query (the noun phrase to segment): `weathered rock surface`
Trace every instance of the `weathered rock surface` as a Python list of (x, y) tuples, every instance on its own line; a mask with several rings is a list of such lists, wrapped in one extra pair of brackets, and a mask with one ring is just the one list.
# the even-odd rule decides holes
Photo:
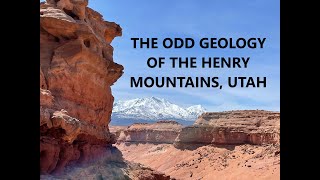
[(253, 144), (257, 145), (266, 144), (276, 144), (280, 143), (280, 113), (267, 111), (257, 110), (246, 110), (242, 111), (237, 111), (215, 112), (210, 112), (202, 114), (198, 119), (193, 126), (183, 128), (181, 132), (175, 141), (175, 145), (178, 146), (184, 144), (224, 144), (228, 145), (243, 144)]
[(108, 128), (114, 99), (112, 95), (110, 86), (123, 74), (123, 67), (113, 61), (113, 48), (110, 44), (113, 39), (117, 36), (121, 36), (122, 31), (119, 25), (112, 22), (104, 21), (101, 15), (95, 11), (87, 7), (88, 0), (47, 0), (47, 3), (40, 3), (40, 136), (40, 173), (61, 173), (65, 166), (80, 163), (88, 163), (98, 158), (111, 156), (108, 150), (115, 141), (114, 135), (110, 133)]
[(64, 172), (58, 175), (53, 176), (51, 175), (41, 175), (40, 179), (47, 180), (49, 179), (54, 180), (83, 179), (100, 179), (117, 180), (121, 179), (128, 180), (130, 179), (135, 180), (171, 180), (170, 176), (168, 176), (160, 172), (154, 170), (150, 168), (146, 167), (141, 164), (137, 163), (132, 163), (122, 159), (122, 154), (116, 147), (112, 147), (108, 149), (109, 156), (102, 157), (98, 160), (94, 162), (83, 165), (79, 165), (70, 166), (66, 167)]
[[(226, 180), (233, 179), (245, 180), (250, 179), (256, 180), (267, 179), (277, 180), (280, 179), (280, 113), (267, 111), (253, 110), (246, 110), (244, 111), (233, 111), (206, 113), (201, 115), (194, 125), (185, 127), (176, 126), (175, 133), (171, 133), (170, 129), (174, 129), (172, 124), (163, 125), (163, 123), (145, 124), (135, 124), (129, 127), (119, 127), (115, 128), (116, 132), (121, 132), (116, 145), (121, 151), (125, 159), (133, 162), (140, 163), (178, 179), (201, 179), (205, 180), (218, 179)], [(164, 135), (170, 134), (170, 136), (164, 136), (169, 140), (162, 143), (151, 134), (155, 134), (163, 139)]]
[(140, 142), (147, 143), (145, 142), (156, 143), (173, 143), (180, 132), (183, 126), (180, 124), (174, 121), (159, 121), (157, 122), (152, 124), (142, 123), (137, 123), (132, 125), (125, 129), (119, 129), (117, 134), (119, 134), (118, 138), (118, 142), (133, 142), (137, 143)]
[(173, 121), (162, 121), (152, 124), (134, 124), (128, 127), (118, 127), (114, 132), (117, 136), (118, 142), (137, 142), (160, 143), (174, 143), (175, 146), (191, 144), (223, 144), (227, 145), (248, 144), (260, 145), (263, 144), (280, 144), (280, 113), (260, 110), (238, 110), (240, 111), (212, 112), (203, 113), (196, 121), (194, 125), (185, 127)]
[(117, 140), (118, 140), (120, 135), (122, 131), (126, 130), (128, 127), (129, 126), (109, 126), (109, 129), (110, 133), (114, 134), (116, 139)]

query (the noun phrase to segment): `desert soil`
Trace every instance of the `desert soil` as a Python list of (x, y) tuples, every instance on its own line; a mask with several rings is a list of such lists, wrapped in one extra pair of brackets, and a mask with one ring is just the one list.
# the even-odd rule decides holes
[(186, 180), (190, 179), (213, 180), (211, 179), (228, 180), (273, 180), (280, 179), (280, 150), (278, 145), (264, 145), (260, 146), (252, 145), (241, 145), (235, 146), (231, 145), (217, 146), (211, 145), (199, 146), (193, 145), (184, 149), (177, 149), (171, 144), (157, 144), (159, 145), (144, 143), (120, 143), (116, 145), (122, 153), (124, 158), (129, 161), (140, 163), (168, 175), (173, 178)]

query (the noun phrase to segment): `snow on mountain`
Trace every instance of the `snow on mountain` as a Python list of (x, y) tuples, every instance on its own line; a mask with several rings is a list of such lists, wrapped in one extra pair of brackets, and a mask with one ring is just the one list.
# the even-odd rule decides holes
[(200, 105), (193, 105), (195, 106), (191, 106), (187, 108), (186, 109), (190, 115), (194, 116), (198, 116), (202, 114), (204, 112), (206, 112), (206, 109)]
[(199, 115), (206, 111), (201, 105), (196, 105), (185, 108), (181, 107), (166, 100), (162, 98), (151, 97), (149, 98), (140, 98), (124, 101), (119, 101), (114, 103), (112, 118), (117, 119), (134, 119), (151, 120), (170, 119), (183, 120), (192, 121), (196, 120)]

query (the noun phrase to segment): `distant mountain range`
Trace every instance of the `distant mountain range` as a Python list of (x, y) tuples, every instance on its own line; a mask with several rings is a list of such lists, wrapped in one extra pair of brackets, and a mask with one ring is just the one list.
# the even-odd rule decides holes
[(172, 103), (162, 98), (154, 97), (149, 97), (147, 98), (140, 98), (124, 101), (118, 101), (114, 103), (111, 121), (111, 125), (129, 125), (135, 122), (147, 122), (161, 120), (175, 120), (183, 124), (187, 125), (191, 125), (197, 118), (197, 117), (207, 110), (200, 105), (196, 105), (185, 108), (178, 105)]

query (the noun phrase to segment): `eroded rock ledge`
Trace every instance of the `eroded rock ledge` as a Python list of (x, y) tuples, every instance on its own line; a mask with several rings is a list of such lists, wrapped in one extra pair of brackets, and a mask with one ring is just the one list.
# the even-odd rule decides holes
[(117, 81), (123, 73), (123, 67), (113, 61), (113, 48), (110, 44), (116, 36), (121, 36), (122, 30), (120, 26), (112, 22), (104, 21), (101, 15), (95, 11), (87, 7), (89, 0), (48, 0), (44, 3), (40, 3), (40, 135), (40, 173), (57, 173), (62, 171), (66, 165), (91, 162), (97, 157), (101, 158), (110, 156), (108, 149), (115, 141), (114, 135), (110, 133), (108, 127), (114, 99), (112, 95), (110, 86)]
[(260, 110), (241, 110), (237, 111), (213, 112), (208, 112), (201, 115), (192, 126), (183, 127), (183, 126), (177, 123), (163, 121), (152, 124), (134, 124), (126, 128), (118, 128), (115, 132), (117, 135), (118, 143), (124, 142), (129, 143), (166, 143), (173, 144), (177, 147), (180, 148), (186, 145), (200, 144), (204, 145), (208, 144), (223, 145), (231, 145), (250, 144), (254, 145), (271, 144), (280, 144), (280, 113)]
[(174, 143), (174, 142), (176, 138), (179, 134), (183, 126), (180, 124), (174, 121), (159, 121), (153, 124), (141, 123), (136, 123), (132, 125), (125, 129), (121, 130), (118, 134), (118, 142), (125, 142), (140, 143), (138, 142), (145, 143), (170, 143), (170, 144)]
[(206, 144), (229, 145), (252, 144), (252, 145), (273, 144), (280, 144), (280, 113), (260, 110), (239, 110), (237, 111), (215, 112), (208, 112), (201, 115), (192, 126), (187, 127), (183, 128), (181, 132), (175, 141), (175, 146), (186, 144)]

